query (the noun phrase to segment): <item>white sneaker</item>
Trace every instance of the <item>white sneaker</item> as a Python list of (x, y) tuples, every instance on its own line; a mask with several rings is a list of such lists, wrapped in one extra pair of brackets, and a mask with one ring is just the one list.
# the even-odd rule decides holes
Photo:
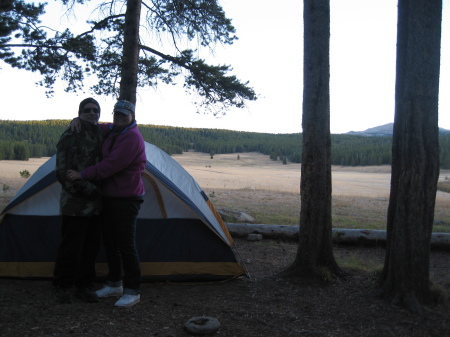
[(111, 297), (115, 296), (118, 297), (123, 295), (123, 288), (122, 286), (116, 287), (105, 286), (101, 289), (96, 291), (97, 296), (100, 297)]
[(140, 296), (138, 293), (137, 295), (125, 294), (115, 303), (115, 306), (124, 307), (129, 307), (134, 305), (140, 302)]

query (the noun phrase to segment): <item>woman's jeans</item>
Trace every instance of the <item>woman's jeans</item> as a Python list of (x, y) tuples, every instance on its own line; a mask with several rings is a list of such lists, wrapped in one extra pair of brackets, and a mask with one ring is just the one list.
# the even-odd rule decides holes
[(130, 294), (135, 295), (140, 293), (141, 272), (140, 265), (140, 261), (136, 244), (136, 228), (137, 218), (140, 206), (143, 201), (141, 198), (111, 198), (103, 197), (102, 227), (102, 233), (104, 246), (109, 268), (108, 279), (108, 285), (113, 286), (121, 286), (123, 280), (124, 294)]

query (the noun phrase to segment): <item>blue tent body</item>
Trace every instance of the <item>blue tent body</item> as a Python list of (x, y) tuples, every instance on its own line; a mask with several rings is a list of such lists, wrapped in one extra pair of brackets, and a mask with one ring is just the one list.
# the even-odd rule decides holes
[[(178, 281), (219, 280), (229, 279), (246, 274), (245, 268), (240, 261), (232, 239), (225, 225), (206, 195), (191, 175), (166, 153), (152, 144), (146, 143), (147, 164), (143, 176), (146, 192), (137, 223), (137, 244), (140, 256), (143, 280), (165, 280)], [(55, 258), (60, 238), (61, 217), (59, 213), (59, 200), (61, 185), (57, 182), (55, 174), (55, 155), (38, 169), (6, 207), (0, 215), (0, 277), (37, 278), (52, 278)], [(98, 257), (97, 270), (99, 277), (105, 276), (107, 268), (103, 252)]]

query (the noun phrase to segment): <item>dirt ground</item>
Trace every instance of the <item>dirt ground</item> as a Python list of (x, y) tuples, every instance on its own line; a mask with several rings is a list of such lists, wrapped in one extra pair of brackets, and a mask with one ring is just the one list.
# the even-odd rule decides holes
[[(207, 316), (214, 317), (222, 324), (215, 336), (233, 337), (296, 336), (413, 336), (421, 337), (432, 336), (450, 336), (450, 307), (443, 305), (426, 308), (425, 313), (420, 316), (385, 302), (374, 295), (377, 288), (373, 275), (360, 271), (351, 271), (351, 276), (321, 285), (292, 280), (279, 279), (273, 276), (289, 265), (294, 259), (297, 245), (293, 242), (279, 242), (271, 240), (252, 242), (237, 238), (239, 253), (249, 272), (250, 278), (244, 277), (223, 283), (186, 285), (143, 283), (141, 303), (129, 308), (115, 308), (115, 298), (107, 298), (93, 304), (74, 299), (71, 304), (56, 304), (51, 294), (51, 285), (49, 280), (22, 280), (0, 279), (0, 336), (115, 336), (176, 337), (191, 336), (184, 328), (184, 323), (193, 317)], [(334, 251), (338, 261), (359, 260), (382, 266), (385, 249), (377, 247), (336, 246)], [(433, 251), (431, 261), (431, 279), (450, 292), (450, 252)]]

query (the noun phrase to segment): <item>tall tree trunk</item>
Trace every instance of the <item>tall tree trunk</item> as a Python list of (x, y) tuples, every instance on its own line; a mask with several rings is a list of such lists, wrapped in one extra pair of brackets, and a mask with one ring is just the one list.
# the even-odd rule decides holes
[(301, 176), (301, 207), (298, 251), (294, 262), (283, 274), (289, 276), (314, 276), (326, 274), (339, 274), (340, 270), (334, 258), (332, 246), (331, 190), (331, 155), (329, 79), (330, 75), (329, 58), (330, 24), (330, 5), (329, 0), (304, 0), (304, 68), (303, 99), (303, 117), (302, 121), (303, 133)]
[(439, 170), (438, 106), (442, 4), (442, 0), (399, 0), (398, 7), (397, 58), (395, 97), (396, 101), (392, 153), (392, 171), (390, 197), (387, 220), (387, 245), (384, 268), (380, 277), (384, 296), (411, 309), (420, 310), (422, 305), (431, 302), (429, 275), (430, 245)]
[(124, 36), (123, 49), (122, 66), (119, 99), (127, 100), (135, 104), (136, 102), (137, 82), (139, 51), (139, 30), (141, 10), (141, 0), (128, 0), (125, 16)]

